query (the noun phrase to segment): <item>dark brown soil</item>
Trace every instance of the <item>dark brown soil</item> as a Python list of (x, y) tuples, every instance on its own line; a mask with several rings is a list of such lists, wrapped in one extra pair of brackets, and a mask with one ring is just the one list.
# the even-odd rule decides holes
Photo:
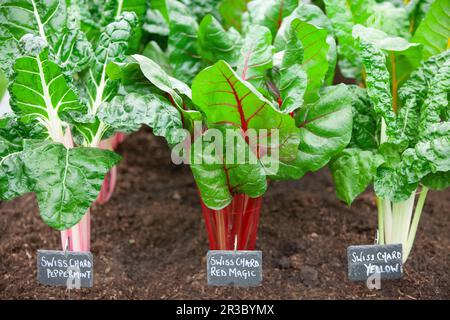
[(450, 211), (450, 191), (429, 194), (412, 255), (405, 266), (405, 276), (400, 280), (383, 282), (381, 291), (369, 291), (363, 283), (353, 283), (347, 280), (346, 249), (348, 245), (373, 243), (376, 227), (376, 210), (371, 192), (366, 192), (350, 208), (336, 199), (329, 173), (325, 170), (309, 175), (298, 181), (272, 183), (264, 199), (257, 245), (264, 252), (263, 286), (248, 289), (207, 287), (205, 273), (205, 256), (208, 245), (197, 194), (189, 167), (171, 165), (169, 150), (163, 141), (154, 137), (146, 130), (128, 137), (119, 150), (124, 159), (119, 166), (119, 181), (115, 194), (109, 203), (93, 208), (92, 250), (95, 261), (95, 284), (93, 289), (71, 290), (70, 295), (63, 289), (39, 285), (36, 278), (36, 249), (59, 249), (59, 234), (45, 225), (40, 218), (34, 196), (30, 194), (11, 202), (0, 204), (0, 298), (41, 299), (81, 298), (88, 299), (215, 299), (220, 298), (251, 299), (413, 299), (450, 298)]

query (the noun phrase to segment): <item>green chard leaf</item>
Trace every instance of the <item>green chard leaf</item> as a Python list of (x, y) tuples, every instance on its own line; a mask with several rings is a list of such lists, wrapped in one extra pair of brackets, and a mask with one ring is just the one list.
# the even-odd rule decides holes
[(376, 194), (381, 198), (387, 198), (395, 202), (406, 200), (417, 187), (420, 181), (427, 176), (434, 174), (441, 176), (440, 172), (445, 172), (450, 171), (450, 123), (446, 122), (442, 122), (430, 126), (426, 132), (425, 138), (417, 143), (414, 148), (407, 148), (397, 160), (388, 160), (385, 165), (381, 166), (378, 170), (374, 185)]
[(435, 0), (431, 5), (425, 17), (418, 27), (413, 37), (413, 41), (424, 45), (423, 55), (425, 59), (442, 52), (448, 49), (448, 40), (450, 37), (450, 30), (448, 27), (450, 24), (450, 4), (448, 0)]
[(27, 124), (19, 121), (19, 120), (14, 113), (9, 113), (11, 114), (7, 114), (2, 118), (0, 118), (0, 157), (4, 157), (9, 155), (9, 154), (22, 151), (23, 146), (21, 142), (25, 139), (29, 139), (42, 140), (47, 138), (48, 136), (45, 131), (45, 128), (40, 124), (36, 122)]
[(369, 27), (381, 30), (382, 31), (391, 36), (396, 36), (408, 39), (410, 38), (410, 34), (409, 30), (410, 24), (409, 20), (408, 13), (405, 7), (399, 7), (389, 2), (384, 2), (382, 3), (373, 3), (370, 8), (371, 13), (367, 20), (365, 24)]
[(279, 79), (277, 82), (281, 100), (282, 102), (279, 110), (289, 114), (302, 107), (304, 102), (304, 95), (306, 91), (307, 87), (307, 75), (306, 73), (300, 64), (295, 64), (287, 68), (282, 68), (280, 71)]
[(147, 57), (140, 55), (132, 55), (126, 63), (113, 63), (109, 64), (106, 71), (110, 79), (115, 80), (120, 80), (124, 83), (133, 82), (137, 81), (146, 84), (150, 83), (157, 90), (159, 95), (165, 95), (169, 98), (170, 102), (178, 111), (182, 118), (183, 127), (193, 133), (194, 125), (194, 121), (201, 120), (201, 115), (198, 111), (192, 110), (184, 110), (185, 102), (183, 96), (190, 101), (191, 94), (188, 86), (179, 80), (171, 77), (157, 64)]
[(198, 24), (195, 18), (191, 14), (190, 9), (181, 3), (173, 0), (167, 0), (167, 9), (170, 21), (169, 26), (170, 30), (169, 35), (168, 46), (169, 60), (172, 66), (175, 78), (179, 79), (184, 82), (190, 84), (195, 74), (199, 72), (202, 66), (202, 63), (199, 51), (197, 35), (198, 31)]
[(272, 38), (270, 31), (264, 26), (255, 25), (249, 27), (247, 31), (241, 47), (239, 59), (237, 63), (237, 72), (243, 80), (247, 81), (254, 85), (257, 89), (261, 86), (268, 70), (272, 69), (272, 59), (273, 55)]
[(199, 109), (206, 117), (208, 126), (214, 126), (226, 124), (236, 128), (240, 128), (245, 133), (249, 129), (279, 129), (280, 147), (279, 149), (280, 159), (289, 161), (293, 160), (293, 156), (298, 145), (298, 130), (295, 126), (294, 120), (288, 115), (280, 112), (253, 87), (247, 82), (242, 80), (225, 61), (219, 61), (214, 65), (205, 69), (196, 76), (192, 86), (192, 92), (193, 102), (197, 105)]
[(148, 33), (157, 35), (162, 36), (169, 36), (169, 24), (165, 19), (160, 11), (149, 7), (146, 12), (144, 19), (143, 26), (143, 30)]
[(297, 19), (292, 22), (291, 27), (296, 31), (298, 39), (302, 44), (303, 48), (303, 55), (302, 68), (306, 71), (308, 82), (304, 98), (306, 103), (315, 102), (319, 97), (318, 93), (324, 82), (324, 80), (328, 70), (328, 61), (327, 56), (329, 48), (329, 44), (327, 42), (327, 30), (319, 28), (311, 24), (310, 24)]
[(97, 49), (95, 51), (95, 60), (89, 72), (89, 77), (86, 83), (88, 93), (90, 99), (89, 103), (90, 113), (94, 116), (97, 112), (99, 107), (103, 102), (108, 101), (114, 96), (117, 91), (117, 83), (107, 78), (106, 67), (110, 62), (122, 62), (125, 58), (125, 54), (128, 48), (128, 42), (132, 34), (132, 30), (137, 21), (134, 13), (126, 12), (115, 21), (109, 24), (101, 35)]
[(222, 0), (177, 0), (179, 1), (186, 5), (187, 7), (192, 8), (193, 13), (197, 18), (197, 20), (201, 20), (204, 17), (209, 14), (213, 14), (215, 16), (219, 15), (218, 14), (218, 8), (221, 1)]
[[(366, 72), (366, 80), (367, 92), (371, 100), (376, 113), (383, 117), (387, 127), (387, 134), (390, 138), (394, 139), (400, 135), (395, 112), (398, 105), (397, 98), (397, 89), (406, 79), (410, 72), (418, 66), (420, 57), (419, 45), (409, 43), (404, 39), (396, 37), (389, 37), (381, 31), (374, 29), (356, 25), (353, 30), (353, 34), (355, 38), (359, 39), (359, 43), (361, 55)], [(387, 51), (389, 58), (388, 63), (384, 52)], [(388, 64), (389, 68), (385, 65)], [(393, 92), (394, 96), (390, 93)]]
[(325, 85), (332, 85), (334, 82), (336, 68), (338, 61), (337, 48), (337, 44), (335, 39), (332, 35), (328, 35), (326, 40), (328, 45), (329, 45), (329, 49), (327, 54), (328, 68), (324, 81)]
[(22, 158), (23, 158), (22, 151), (23, 147), (22, 140), (26, 138), (34, 138), (38, 139), (45, 138), (45, 134), (43, 134), (43, 128), (38, 124), (28, 124), (20, 123), (14, 114), (10, 114), (0, 119), (0, 200), (10, 200), (23, 194), (30, 191), (28, 177), (26, 176)]
[[(422, 137), (415, 147), (415, 152), (420, 159), (427, 161), (427, 164), (430, 168), (431, 172), (444, 171), (450, 171), (450, 122), (433, 123), (429, 125)], [(421, 177), (425, 175), (426, 174), (422, 174)]]
[(35, 192), (39, 205), (41, 215), (45, 223), (51, 227), (60, 230), (68, 229), (79, 222), (98, 195), (102, 186), (105, 174), (120, 160), (119, 156), (112, 152), (100, 149), (79, 147), (71, 149), (67, 149), (61, 144), (45, 142), (36, 146), (24, 148), (23, 161), (25, 173), (29, 180), (29, 190)]
[[(348, 4), (354, 1), (338, 0), (325, 0), (326, 9), (327, 15), (331, 21), (338, 41), (339, 67), (344, 77), (349, 78), (359, 78), (361, 71), (361, 62), (358, 53), (358, 47), (356, 42), (352, 35), (353, 26), (357, 23), (355, 21), (356, 17), (352, 14), (352, 9)], [(355, 1), (361, 3), (364, 1)]]
[(401, 37), (389, 36), (384, 32), (376, 29), (364, 27), (360, 25), (355, 25), (353, 32), (353, 36), (361, 41), (359, 42), (373, 45), (376, 49), (384, 52), (387, 56), (387, 66), (392, 78), (392, 84), (398, 88), (406, 81), (411, 73), (418, 67), (419, 67), (422, 60), (422, 46), (418, 43), (412, 43)]
[(2, 74), (7, 78), (11, 77), (13, 70), (13, 66), (15, 59), (21, 55), (20, 47), (18, 42), (14, 38), (7, 29), (0, 25), (0, 72), (3, 71)]
[(240, 34), (233, 28), (226, 31), (218, 21), (211, 15), (206, 15), (201, 21), (198, 32), (198, 37), (199, 51), (203, 59), (206, 60), (208, 64), (212, 64), (220, 60), (225, 60), (233, 66), (236, 64), (239, 55), (240, 39)]
[(322, 88), (321, 97), (316, 103), (306, 105), (300, 109), (296, 116), (296, 120), (300, 130), (300, 143), (296, 162), (298, 163), (297, 170), (297, 178), (299, 178), (309, 171), (316, 171), (328, 163), (330, 159), (339, 153), (349, 144), (352, 130), (352, 110), (350, 92), (344, 84)]
[(142, 36), (142, 29), (144, 28), (145, 16), (147, 9), (146, 0), (105, 0), (101, 1), (95, 0), (76, 0), (76, 5), (78, 5), (79, 15), (79, 23), (82, 30), (84, 30), (91, 42), (97, 45), (100, 43), (103, 30), (110, 24), (117, 20), (125, 13), (134, 13), (138, 20), (133, 26), (133, 31), (131, 36), (128, 40), (128, 49), (127, 53), (130, 54), (137, 52), (139, 49)]
[(144, 124), (152, 128), (155, 135), (164, 137), (171, 147), (182, 142), (187, 137), (185, 132), (180, 114), (166, 99), (156, 95), (140, 95), (136, 93), (131, 93), (124, 96), (115, 96), (112, 101), (101, 106), (99, 113), (99, 119), (116, 130), (122, 132), (135, 132)]
[(222, 0), (219, 6), (219, 11), (223, 22), (225, 27), (232, 27), (240, 31), (242, 27), (242, 17), (243, 13), (247, 10), (247, 4), (250, 0)]
[(275, 37), (282, 23), (284, 18), (289, 15), (297, 8), (298, 4), (298, 0), (252, 0), (247, 5), (249, 17), (249, 24), (256, 24), (264, 26), (268, 28), (272, 34), (273, 37)]
[[(211, 129), (207, 131), (192, 144), (191, 149), (191, 168), (202, 198), (206, 206), (212, 209), (218, 210), (222, 209), (230, 204), (234, 194), (238, 193), (242, 194), (246, 194), (251, 197), (258, 197), (265, 193), (267, 185), (264, 169), (254, 154), (250, 149), (239, 129), (227, 127), (227, 133), (224, 135), (225, 139), (223, 147), (215, 139)], [(229, 139), (232, 139), (233, 149), (233, 154), (228, 154), (226, 146), (230, 147)], [(234, 161), (236, 154), (245, 155), (244, 161)]]
[[(136, 15), (132, 12), (124, 12), (117, 20), (107, 25), (100, 37), (99, 43), (95, 52), (93, 64), (87, 73), (83, 85), (82, 90), (86, 92), (88, 109), (87, 115), (83, 115), (83, 119), (79, 121), (75, 125), (76, 130), (83, 135), (87, 145), (97, 147), (109, 128), (96, 117), (100, 107), (104, 103), (109, 101), (118, 93), (119, 82), (108, 78), (106, 73), (107, 65), (112, 62), (122, 62), (125, 58), (125, 54), (129, 47), (129, 41), (133, 33), (133, 29), (137, 22)], [(89, 121), (85, 119), (89, 117)]]
[(410, 30), (413, 32), (410, 32), (414, 34), (417, 29), (417, 28), (421, 23), (429, 10), (429, 9), (431, 5), (435, 0), (414, 0), (410, 1), (407, 7), (407, 11), (409, 12), (410, 22)]
[[(73, 111), (81, 111), (86, 108), (78, 102), (78, 97), (68, 84), (62, 71), (55, 63), (49, 60), (48, 55), (48, 49), (43, 49), (41, 53), (36, 52), (32, 55), (28, 55), (18, 58), (14, 65), (15, 74), (10, 89), (11, 98), (10, 103), (13, 110), (24, 122), (29, 123), (31, 122), (43, 124), (52, 140), (62, 142), (63, 130), (61, 118), (63, 115)], [(30, 35), (29, 43), (35, 40), (39, 42), (40, 38), (34, 38)]]
[[(445, 87), (445, 79), (442, 78), (447, 71), (443, 70), (439, 71), (450, 57), (450, 51), (446, 51), (433, 57), (422, 63), (422, 66), (412, 73), (410, 77), (398, 91), (399, 97), (403, 103), (398, 113), (398, 123), (401, 131), (400, 140), (405, 140), (410, 145), (414, 145), (417, 141), (420, 133), (425, 131), (428, 122), (427, 119), (435, 121), (439, 119), (439, 111), (446, 108), (446, 97), (444, 101)], [(436, 94), (436, 101), (433, 101), (432, 96)], [(419, 129), (419, 117), (422, 122)], [(435, 85), (436, 81), (444, 83), (439, 83)], [(424, 103), (426, 97), (428, 101)], [(429, 96), (429, 90), (432, 91)], [(438, 77), (441, 79), (434, 79)]]
[(22, 195), (26, 193), (31, 191), (29, 184), (29, 179), (25, 172), (25, 168), (23, 162), (23, 154), (20, 150), (9, 154), (0, 158), (0, 200), (10, 200)]
[(394, 169), (381, 166), (382, 167), (378, 168), (377, 174), (374, 179), (374, 189), (376, 194), (378, 198), (384, 199), (388, 199), (394, 202), (399, 202), (404, 201), (411, 197), (412, 192), (417, 189), (419, 183), (415, 182), (409, 183), (406, 177), (402, 175), (399, 171)]
[[(81, 71), (91, 62), (92, 51), (91, 45), (82, 31), (77, 28), (79, 27), (71, 22), (68, 12), (70, 12), (69, 7), (65, 0), (51, 0), (47, 1), (27, 0), (3, 0), (0, 9), (0, 29), (6, 30), (17, 42), (24, 36), (28, 34), (42, 38), (47, 44), (49, 48), (49, 53), (58, 65), (69, 72), (74, 73)], [(8, 41), (7, 47), (9, 47), (8, 51), (15, 51), (14, 44)], [(6, 32), (0, 30), (0, 34)]]
[(157, 63), (168, 75), (173, 74), (173, 71), (171, 66), (169, 60), (168, 56), (166, 54), (155, 41), (150, 41), (145, 47), (142, 53), (142, 55), (143, 55)]
[(446, 57), (442, 55), (435, 56), (424, 62), (420, 68), (413, 72), (408, 80), (398, 91), (399, 97), (403, 103), (398, 113), (398, 122), (401, 132), (399, 140), (407, 141), (408, 145), (413, 145), (417, 142), (419, 130), (417, 130), (419, 123), (420, 107), (426, 98), (431, 80), (438, 71), (439, 67), (445, 62)]
[(449, 187), (450, 187), (450, 171), (445, 171), (447, 172), (441, 172), (431, 173), (425, 176), (422, 180), (422, 184), (433, 190), (443, 190)]
[(12, 36), (18, 41), (26, 34), (31, 34), (35, 36), (39, 36), (48, 43), (51, 48), (63, 35), (64, 28), (66, 27), (67, 13), (66, 0), (50, 0), (46, 1), (28, 0), (2, 0), (0, 8), (0, 25), (8, 29)]
[(379, 132), (377, 131), (378, 117), (374, 114), (372, 105), (365, 89), (355, 85), (348, 86), (352, 99), (353, 128), (350, 146), (353, 148), (360, 148), (364, 150), (375, 149), (378, 147), (378, 140)]
[(429, 84), (429, 88), (428, 93), (421, 107), (419, 122), (419, 137), (427, 137), (427, 129), (434, 124), (441, 122), (441, 114), (446, 110), (448, 110), (448, 98), (450, 90), (450, 61), (447, 54), (447, 59), (435, 74)]
[(372, 151), (353, 148), (350, 148), (343, 151), (330, 162), (330, 168), (334, 182), (338, 198), (350, 205), (357, 196), (363, 192), (372, 181), (377, 172), (377, 168), (382, 164), (383, 160), (381, 156), (374, 153)]
[(315, 27), (327, 30), (326, 44), (330, 47), (327, 51), (326, 57), (328, 64), (325, 76), (324, 83), (328, 85), (331, 85), (333, 81), (337, 60), (337, 53), (336, 42), (334, 38), (334, 32), (333, 27), (329, 19), (319, 7), (315, 5), (300, 3), (296, 9), (288, 16), (284, 18), (276, 37), (274, 43), (276, 51), (283, 51), (291, 33), (292, 22), (296, 19), (300, 19), (302, 21), (315, 26)]
[(307, 79), (307, 74), (302, 66), (304, 50), (301, 42), (297, 36), (295, 26), (291, 26), (291, 31), (288, 37), (285, 50), (278, 52), (274, 60), (282, 60), (280, 61), (276, 61), (276, 66), (279, 70), (274, 73), (276, 84), (279, 91), (278, 96), (278, 102), (281, 102), (280, 109), (285, 113), (291, 113), (303, 106), (304, 100), (304, 95), (306, 91), (308, 82)]

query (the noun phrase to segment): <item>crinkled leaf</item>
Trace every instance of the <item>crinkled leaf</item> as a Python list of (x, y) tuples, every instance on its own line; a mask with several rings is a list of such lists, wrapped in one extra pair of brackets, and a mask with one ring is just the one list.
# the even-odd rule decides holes
[(387, 67), (391, 75), (391, 84), (394, 89), (399, 88), (408, 78), (412, 71), (419, 67), (422, 57), (422, 46), (417, 43), (411, 43), (404, 39), (405, 38), (388, 36), (385, 32), (371, 28), (367, 28), (360, 25), (355, 25), (353, 32), (354, 38), (359, 38), (361, 43), (373, 45), (376, 50), (380, 50), (387, 54)]
[(221, 0), (177, 0), (183, 3), (188, 7), (192, 9), (193, 13), (197, 18), (197, 20), (200, 20), (208, 14), (212, 14), (217, 17), (219, 2), (220, 4)]
[(396, 170), (390, 168), (380, 167), (378, 170), (374, 180), (374, 189), (377, 196), (382, 199), (388, 199), (394, 202), (399, 202), (407, 200), (411, 195), (418, 187), (418, 182), (408, 183), (407, 179), (403, 176)]
[(90, 113), (94, 115), (96, 114), (100, 105), (104, 102), (111, 100), (117, 91), (118, 84), (117, 82), (107, 78), (106, 69), (107, 64), (111, 62), (122, 62), (125, 58), (125, 54), (128, 48), (128, 42), (132, 34), (133, 28), (137, 22), (137, 16), (133, 13), (125, 12), (115, 21), (107, 25), (103, 33), (101, 34), (97, 49), (95, 51), (95, 57), (93, 65), (90, 69), (86, 85), (89, 97), (89, 105)]
[(23, 157), (23, 153), (20, 151), (10, 153), (6, 156), (0, 157), (0, 200), (10, 200), (31, 191), (29, 179), (25, 172), (25, 169), (22, 157)]
[[(364, 38), (360, 38), (360, 43), (359, 43), (361, 55), (366, 72), (366, 80), (367, 92), (371, 100), (373, 106), (376, 113), (383, 117), (387, 125), (387, 134), (393, 137), (397, 134), (396, 116), (392, 106), (392, 98), (390, 84), (390, 76), (386, 64), (386, 60), (384, 52), (373, 44)], [(360, 37), (367, 28), (357, 25), (354, 29), (353, 34), (356, 38)]]
[(55, 43), (54, 50), (60, 54), (56, 56), (56, 63), (64, 69), (73, 74), (84, 70), (89, 64), (93, 56), (93, 52), (91, 44), (84, 33), (77, 29), (67, 29), (63, 36)]
[(423, 136), (422, 141), (419, 141), (415, 147), (415, 151), (418, 157), (427, 161), (432, 172), (441, 171), (450, 171), (450, 122), (440, 122), (442, 123), (430, 124)]
[[(133, 31), (128, 39), (127, 55), (128, 54), (136, 53), (139, 49), (142, 36), (142, 27), (147, 8), (146, 0), (102, 0), (93, 5), (98, 7), (96, 9), (96, 14), (99, 15), (99, 22), (100, 32), (110, 24), (119, 19), (123, 14), (133, 13), (137, 18), (139, 20), (132, 24)], [(96, 42), (97, 44), (101, 42), (101, 33), (99, 33), (100, 38)], [(90, 5), (92, 10), (92, 5)]]
[(17, 152), (22, 150), (22, 140), (27, 139), (45, 139), (47, 136), (43, 127), (38, 123), (32, 123), (28, 124), (24, 123), (18, 121), (14, 114), (9, 114), (0, 119), (0, 159), (12, 153)]
[(169, 96), (174, 107), (177, 108), (181, 115), (183, 120), (183, 126), (192, 133), (194, 126), (193, 122), (197, 120), (201, 120), (201, 115), (198, 111), (192, 110), (185, 110), (182, 95), (190, 98), (190, 93), (187, 85), (178, 80), (167, 75), (167, 74), (160, 66), (150, 59), (141, 55), (133, 55), (126, 63), (118, 64), (110, 64), (107, 68), (108, 76), (112, 79), (116, 80), (120, 79), (126, 83), (129, 81), (140, 81), (144, 78), (154, 86), (161, 92)]
[(378, 171), (374, 186), (376, 194), (381, 198), (387, 198), (395, 202), (406, 200), (417, 186), (421, 179), (432, 173), (445, 172), (450, 170), (450, 123), (445, 122), (431, 125), (426, 134), (427, 139), (418, 142), (414, 148), (409, 148), (402, 153), (400, 160), (388, 161)]
[(29, 180), (25, 173), (23, 161), (23, 146), (22, 141), (27, 138), (40, 139), (46, 138), (42, 127), (38, 124), (34, 123), (30, 124), (25, 124), (20, 122), (15, 118), (14, 114), (10, 114), (0, 120), (0, 199), (5, 200), (10, 200), (23, 194), (30, 191)]
[(12, 67), (13, 69), (14, 60), (21, 55), (19, 44), (10, 33), (7, 29), (0, 25), (0, 70), (4, 70), (3, 71), (6, 77), (10, 77), (13, 72)]
[[(41, 37), (48, 45), (50, 50), (50, 55), (55, 57), (56, 62), (63, 68), (68, 70), (68, 72), (75, 73), (85, 68), (90, 61), (92, 53), (91, 46), (83, 32), (75, 27), (77, 25), (71, 25), (70, 17), (70, 4), (63, 0), (50, 0), (46, 1), (30, 0), (3, 0), (0, 9), (0, 29), (7, 29), (17, 42), (26, 34), (30, 34)], [(14, 44), (10, 43), (5, 45), (11, 48), (8, 51), (14, 50)]]
[(429, 88), (428, 93), (421, 107), (419, 123), (419, 137), (426, 137), (428, 128), (433, 124), (439, 123), (441, 120), (441, 114), (448, 109), (448, 100), (450, 89), (450, 59), (447, 58), (446, 60), (436, 73), (429, 83)]
[(348, 86), (352, 99), (353, 128), (350, 146), (354, 148), (360, 148), (364, 150), (377, 148), (378, 144), (377, 118), (373, 111), (372, 105), (365, 89), (362, 88), (355, 85)]
[[(426, 104), (423, 103), (427, 97), (430, 88), (436, 80), (433, 80), (437, 75), (440, 79), (443, 75), (439, 70), (450, 57), (450, 50), (443, 53), (432, 57), (423, 63), (422, 66), (412, 73), (409, 79), (398, 91), (399, 97), (403, 103), (398, 113), (398, 122), (401, 135), (397, 138), (401, 141), (405, 139), (410, 145), (414, 145), (417, 141), (419, 134), (426, 129), (427, 119), (431, 116), (431, 120), (436, 119), (436, 114), (445, 104), (442, 102), (444, 85), (439, 83), (431, 90), (438, 96), (435, 103), (430, 95)], [(419, 117), (421, 117), (423, 122), (419, 129)], [(445, 81), (445, 78), (437, 81)], [(422, 110), (424, 114), (420, 115)], [(428, 104), (431, 104), (430, 109)]]
[(433, 190), (443, 190), (449, 187), (450, 187), (450, 171), (445, 171), (447, 172), (441, 172), (431, 173), (426, 176), (422, 179), (422, 184)]
[(67, 14), (66, 0), (49, 0), (45, 1), (31, 0), (2, 0), (0, 8), (0, 25), (8, 29), (12, 36), (18, 41), (26, 34), (32, 34), (35, 36), (39, 36), (47, 42), (51, 48), (63, 35), (63, 32), (66, 26)]
[(163, 98), (156, 95), (141, 95), (134, 93), (123, 96), (115, 96), (112, 101), (101, 106), (99, 113), (99, 119), (119, 132), (135, 132), (144, 124), (152, 128), (154, 135), (164, 137), (171, 147), (182, 142), (186, 137), (186, 133), (183, 127), (181, 116), (177, 110), (167, 101)]

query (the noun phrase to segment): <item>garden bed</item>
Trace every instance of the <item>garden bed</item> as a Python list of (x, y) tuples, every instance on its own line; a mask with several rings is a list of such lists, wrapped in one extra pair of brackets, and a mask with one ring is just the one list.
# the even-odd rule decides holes
[(450, 218), (448, 210), (450, 206), (450, 189), (439, 193), (431, 192), (427, 200), (412, 253), (405, 266), (403, 279), (382, 283), (381, 291), (369, 291), (363, 283), (353, 283), (347, 280), (346, 248), (350, 245), (373, 243), (377, 222), (375, 202), (371, 192), (367, 192), (348, 207), (336, 199), (328, 170), (306, 175), (301, 181), (272, 183), (263, 201), (260, 229), (256, 246), (263, 251), (263, 283), (261, 287), (245, 289), (208, 287), (206, 281), (205, 260), (208, 244), (199, 201), (191, 172), (187, 166), (175, 166), (170, 161), (169, 151), (164, 140), (154, 137), (145, 129), (127, 138), (118, 151), (124, 158), (118, 169), (119, 178), (117, 188), (110, 202), (92, 209), (92, 250), (95, 261), (94, 288), (68, 291), (64, 288), (51, 288), (38, 284), (36, 273), (36, 249), (60, 249), (60, 234), (46, 226), (40, 217), (34, 196), (29, 194), (8, 203), (0, 203), (0, 299), (24, 298), (29, 299), (256, 299), (335, 299), (343, 298), (412, 299), (450, 298), (449, 254), (450, 250)]

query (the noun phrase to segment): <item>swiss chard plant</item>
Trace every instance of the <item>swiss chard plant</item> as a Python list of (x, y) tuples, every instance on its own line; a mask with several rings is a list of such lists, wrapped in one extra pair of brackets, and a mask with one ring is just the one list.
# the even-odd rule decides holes
[[(157, 135), (164, 136), (176, 154), (180, 146), (186, 146), (189, 161), (200, 195), (211, 248), (228, 249), (254, 249), (261, 200), (270, 180), (299, 179), (307, 172), (321, 169), (350, 142), (352, 128), (351, 94), (345, 85), (325, 86), (333, 77), (336, 60), (335, 44), (330, 22), (319, 8), (290, 1), (251, 1), (237, 31), (234, 27), (225, 28), (214, 15), (206, 15), (197, 26), (195, 16), (188, 16), (187, 8), (177, 12), (182, 4), (175, 1), (166, 1), (165, 10), (160, 11), (163, 16), (183, 13), (177, 21), (169, 20), (169, 37), (168, 60), (163, 54), (151, 55), (154, 60), (140, 55), (132, 55), (123, 62), (108, 64), (107, 73), (111, 79), (120, 79), (129, 95), (113, 99), (110, 103), (118, 106), (100, 111), (103, 122), (110, 124), (120, 124), (123, 131), (144, 124), (149, 125)], [(181, 39), (179, 33), (171, 30), (179, 26), (180, 21), (186, 22), (190, 36)], [(225, 133), (223, 143), (218, 146), (217, 142), (219, 133)], [(263, 132), (255, 145), (253, 131)], [(241, 151), (245, 155), (240, 161), (231, 163), (227, 160), (239, 158)], [(125, 113), (126, 109), (134, 109), (133, 115)], [(185, 51), (181, 56), (178, 46), (182, 46)], [(191, 88), (183, 83), (192, 81)], [(201, 125), (194, 125), (197, 119)], [(224, 145), (237, 147), (229, 149)]]
[[(9, 80), (10, 102), (13, 112), (2, 118), (1, 177), (0, 195), (2, 199), (10, 199), (27, 192), (35, 192), (44, 222), (55, 229), (62, 230), (63, 246), (68, 240), (71, 250), (89, 250), (89, 208), (98, 195), (104, 176), (119, 161), (119, 156), (111, 152), (98, 149), (102, 140), (115, 132), (112, 127), (102, 122), (98, 116), (100, 107), (122, 93), (119, 83), (108, 78), (106, 72), (107, 63), (122, 61), (134, 42), (138, 21), (136, 13), (122, 11), (130, 3), (122, 1), (100, 2), (53, 0), (48, 1), (24, 0), (15, 1), (1, 0), (0, 5), (0, 23), (2, 67)], [(114, 14), (105, 18), (89, 20), (88, 15), (100, 14), (98, 4), (106, 5)]]
[[(350, 90), (354, 92), (353, 109), (354, 113), (353, 136), (350, 145), (332, 161), (331, 168), (337, 191), (338, 197), (350, 204), (369, 184), (373, 184), (378, 206), (378, 240), (380, 244), (399, 243), (403, 244), (403, 259), (406, 260), (410, 254), (428, 190), (441, 190), (450, 186), (450, 130), (448, 98), (450, 87), (450, 52), (447, 48), (448, 31), (441, 31), (443, 21), (450, 22), (448, 2), (437, 0), (430, 8), (428, 12), (410, 40), (396, 36), (391, 36), (380, 30), (357, 25), (353, 29), (354, 40), (358, 48), (365, 76), (366, 88), (354, 87)], [(440, 15), (441, 23), (433, 18)]]
[[(439, 52), (446, 48), (449, 32), (445, 23), (440, 24), (436, 21), (445, 21), (448, 10), (448, 1), (444, 0), (379, 1), (371, 0), (356, 0), (352, 1), (338, 0), (324, 0), (326, 12), (332, 23), (338, 43), (338, 64), (343, 77), (354, 79), (359, 83), (364, 82), (364, 75), (362, 67), (362, 58), (359, 53), (358, 41), (352, 35), (353, 27), (358, 24), (380, 30), (393, 37), (399, 37), (421, 43), (428, 41), (428, 45), (424, 48), (423, 57), (427, 58)], [(430, 15), (426, 15), (431, 9)]]

